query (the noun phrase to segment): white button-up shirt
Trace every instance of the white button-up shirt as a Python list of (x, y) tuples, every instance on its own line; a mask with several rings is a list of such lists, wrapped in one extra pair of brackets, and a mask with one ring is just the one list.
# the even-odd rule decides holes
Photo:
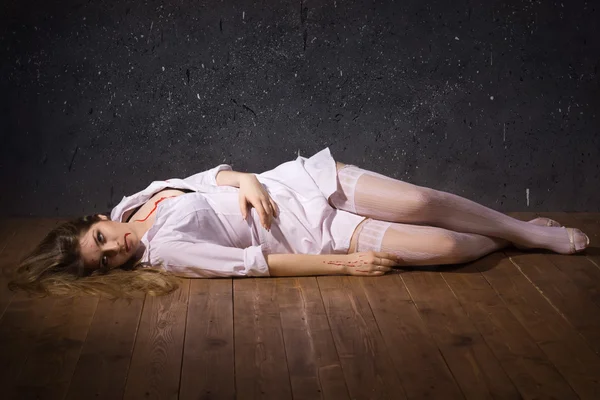
[[(222, 164), (214, 168), (196, 174), (184, 179), (172, 179), (152, 182), (146, 189), (125, 198), (111, 211), (111, 220), (122, 222), (123, 214), (127, 211), (133, 209), (146, 202), (157, 192), (166, 188), (189, 189), (195, 192), (167, 199), (159, 203), (154, 224), (141, 239), (146, 248), (141, 261), (163, 268), (178, 276), (191, 277), (262, 276), (268, 276), (269, 272), (264, 253), (266, 245), (260, 243), (261, 237), (253, 226), (254, 220), (250, 215), (257, 217), (256, 213), (249, 213), (248, 221), (243, 220), (237, 199), (232, 193), (237, 193), (240, 189), (229, 186), (217, 186), (216, 177), (220, 171), (233, 169), (228, 165)], [(221, 197), (225, 202), (234, 200), (238, 210), (237, 215), (219, 215), (201, 193), (218, 195), (220, 193), (227, 194)], [(234, 237), (231, 232), (247, 232), (246, 236)], [(230, 246), (222, 246), (223, 238), (228, 238)], [(238, 226), (226, 229), (236, 220)]]
[(346, 254), (352, 233), (356, 227), (365, 217), (332, 208), (326, 200), (337, 188), (335, 161), (327, 147), (308, 159), (300, 156), (295, 160), (284, 163), (271, 170), (255, 175), (278, 206), (279, 214), (272, 222), (270, 232), (263, 228), (257, 210), (249, 205), (248, 220), (243, 220), (239, 202), (239, 188), (216, 185), (216, 175), (223, 170), (232, 170), (229, 165), (224, 164), (184, 179), (173, 179), (152, 182), (146, 189), (125, 198), (111, 211), (111, 220), (122, 221), (124, 213), (146, 202), (157, 192), (166, 188), (189, 189), (194, 192), (166, 199), (158, 204), (154, 224), (141, 239), (146, 248), (141, 261), (163, 268), (179, 276), (198, 277), (270, 276), (265, 254)]

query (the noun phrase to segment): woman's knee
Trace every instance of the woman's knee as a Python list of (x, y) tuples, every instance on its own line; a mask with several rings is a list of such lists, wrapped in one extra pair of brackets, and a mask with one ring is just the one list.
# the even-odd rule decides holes
[(471, 235), (459, 232), (450, 232), (448, 236), (446, 244), (446, 252), (452, 264), (466, 263), (474, 260), (480, 257), (479, 250)]
[(425, 187), (421, 187), (417, 186), (413, 195), (415, 199), (414, 201), (418, 205), (421, 210), (425, 210), (431, 207), (434, 203), (437, 197), (436, 190)]
[(471, 261), (472, 255), (469, 246), (465, 242), (465, 238), (461, 238), (461, 233), (449, 231), (442, 228), (430, 227), (432, 231), (429, 240), (424, 236), (420, 239), (425, 242), (429, 241), (429, 244), (424, 243), (418, 247), (425, 246), (418, 251), (424, 251), (424, 253), (429, 253), (432, 257), (429, 264), (457, 264)]
[(459, 240), (453, 234), (448, 233), (444, 234), (440, 234), (435, 241), (435, 245), (438, 249), (439, 253), (442, 257), (442, 258), (447, 259), (452, 262), (458, 262), (462, 259), (461, 254), (461, 245)]

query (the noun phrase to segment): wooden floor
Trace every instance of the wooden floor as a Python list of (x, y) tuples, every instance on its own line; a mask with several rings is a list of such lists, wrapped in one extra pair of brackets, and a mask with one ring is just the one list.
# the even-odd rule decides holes
[[(457, 269), (397, 272), (383, 277), (369, 278), (333, 276), (328, 277), (188, 280), (175, 294), (158, 298), (148, 296), (143, 300), (112, 302), (94, 297), (33, 299), (7, 291), (5, 279), (0, 290), (0, 399), (176, 399), (266, 398), (273, 399), (330, 399), (515, 398), (600, 399), (600, 214), (541, 213), (568, 226), (579, 227), (591, 237), (591, 246), (583, 255), (565, 256), (541, 251), (528, 253), (511, 250), (498, 252)], [(0, 228), (0, 266), (4, 268), (18, 259), (58, 221), (45, 219), (4, 219)], [(526, 221), (536, 215), (525, 213), (509, 213)]]

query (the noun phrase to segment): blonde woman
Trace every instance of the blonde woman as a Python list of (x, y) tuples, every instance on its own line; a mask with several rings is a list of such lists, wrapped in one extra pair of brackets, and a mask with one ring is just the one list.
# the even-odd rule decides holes
[(457, 195), (411, 184), (334, 160), (329, 147), (307, 159), (300, 156), (269, 171), (258, 174), (235, 172), (226, 163), (187, 178), (152, 182), (146, 189), (124, 198), (112, 211), (110, 216), (94, 215), (68, 222), (54, 229), (17, 268), (9, 287), (41, 294), (102, 293), (111, 296), (131, 296), (135, 291), (155, 295), (169, 293), (177, 288), (178, 277), (202, 278), (251, 276), (256, 277), (344, 274), (364, 276), (380, 276), (397, 266), (418, 266), (465, 263), (513, 244), (521, 249), (539, 248), (569, 255), (584, 250), (589, 244), (589, 238), (578, 229), (560, 227), (557, 222), (544, 218), (523, 222)]

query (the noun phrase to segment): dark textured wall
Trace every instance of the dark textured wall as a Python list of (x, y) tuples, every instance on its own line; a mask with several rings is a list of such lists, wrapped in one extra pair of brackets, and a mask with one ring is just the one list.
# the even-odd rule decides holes
[(600, 49), (598, 2), (408, 0), (404, 1), (156, 1), (6, 0), (0, 5), (1, 173), (0, 213), (6, 215), (69, 216), (107, 210), (125, 196), (145, 187), (151, 180), (185, 176), (226, 162), (239, 171), (261, 172), (300, 155), (307, 157), (328, 146), (336, 159), (403, 180), (459, 194), (501, 211), (600, 211), (598, 115), (600, 100), (598, 73)]

